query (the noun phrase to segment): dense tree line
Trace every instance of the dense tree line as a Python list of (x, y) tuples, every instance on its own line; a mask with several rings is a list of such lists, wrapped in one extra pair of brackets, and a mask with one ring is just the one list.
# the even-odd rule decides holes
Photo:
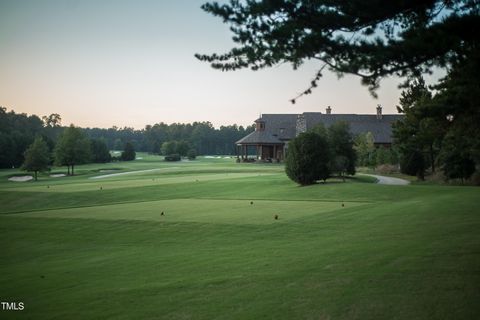
[(125, 144), (129, 141), (134, 147), (136, 151), (149, 152), (156, 154), (171, 154), (162, 152), (162, 147), (165, 142), (187, 143), (192, 148), (199, 154), (203, 155), (208, 154), (235, 154), (235, 149), (234, 142), (240, 139), (254, 130), (253, 125), (248, 127), (234, 125), (222, 126), (216, 130), (210, 122), (197, 122), (185, 124), (181, 123), (166, 124), (161, 122), (153, 125), (147, 125), (144, 129), (138, 130), (126, 127), (122, 128), (113, 127), (108, 129), (94, 128), (88, 128), (84, 129), (87, 135), (91, 138), (104, 139), (107, 145), (110, 150), (122, 150)]
[[(235, 142), (254, 130), (253, 126), (245, 127), (235, 125), (223, 126), (217, 129), (210, 122), (195, 122), (191, 124), (175, 123), (171, 124), (159, 123), (152, 125), (147, 125), (144, 129), (138, 130), (127, 127), (122, 128), (114, 127), (106, 129), (102, 128), (74, 128), (90, 141), (91, 149), (87, 161), (102, 162), (110, 161), (108, 150), (116, 150), (123, 151), (127, 143), (131, 144), (134, 150), (158, 154), (162, 154), (162, 146), (169, 141), (180, 147), (174, 153), (193, 157), (197, 154), (203, 155), (208, 154), (235, 154)], [(46, 144), (50, 153), (55, 154), (55, 147), (69, 128), (61, 125), (61, 115), (53, 114), (41, 118), (35, 115), (18, 114), (12, 111), (7, 112), (6, 108), (0, 107), (0, 168), (7, 168), (18, 167), (25, 161), (25, 151), (34, 141), (36, 137), (41, 137)], [(56, 159), (52, 155), (51, 164)]]
[(187, 143), (192, 148), (199, 154), (203, 155), (208, 154), (235, 154), (235, 149), (234, 142), (240, 139), (254, 130), (253, 125), (248, 127), (234, 125), (222, 126), (216, 130), (210, 122), (178, 123), (168, 124), (162, 122), (152, 125), (147, 125), (144, 129), (138, 130), (127, 127), (121, 128), (113, 127), (108, 129), (96, 128), (88, 128), (84, 129), (89, 138), (103, 139), (110, 150), (122, 150), (125, 144), (129, 141), (134, 147), (136, 151), (149, 152), (156, 154), (172, 154), (169, 152), (162, 152), (162, 147), (165, 142)]
[[(147, 144), (147, 151), (158, 154), (162, 154), (162, 147), (165, 142), (176, 141), (177, 143), (187, 143), (190, 147), (184, 150), (186, 153), (191, 148), (195, 150), (197, 154), (205, 155), (206, 154), (235, 154), (235, 147), (234, 142), (240, 139), (254, 130), (254, 126), (245, 127), (234, 125), (226, 126), (222, 126), (218, 129), (214, 128), (210, 122), (195, 122), (191, 124), (185, 124), (175, 123), (168, 125), (164, 123), (158, 123), (152, 126), (148, 125), (144, 131)], [(170, 152), (163, 152), (163, 154), (170, 154)]]
[(17, 114), (13, 111), (7, 112), (5, 107), (0, 107), (0, 167), (3, 168), (19, 167), (24, 161), (24, 153), (33, 142), (36, 136), (46, 134), (44, 130), (42, 120), (36, 115), (27, 116), (26, 114)]

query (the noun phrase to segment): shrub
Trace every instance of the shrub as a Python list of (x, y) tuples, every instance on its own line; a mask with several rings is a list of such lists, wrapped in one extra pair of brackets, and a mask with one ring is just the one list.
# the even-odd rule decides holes
[(180, 161), (181, 159), (180, 155), (178, 154), (169, 154), (171, 155), (166, 155), (164, 159), (166, 160), (164, 161)]
[(419, 179), (424, 180), (425, 164), (425, 160), (422, 153), (418, 150), (411, 150), (403, 154), (400, 165), (401, 167), (401, 172), (405, 174), (413, 176), (417, 176)]
[(112, 158), (107, 146), (104, 140), (102, 139), (91, 139), (91, 146), (92, 162), (97, 163), (106, 163), (112, 161)]
[(188, 159), (191, 160), (195, 160), (196, 158), (196, 150), (194, 149), (190, 149), (187, 154)]
[(132, 144), (133, 143), (127, 142), (125, 146), (124, 150), (121, 155), (121, 159), (124, 161), (130, 161), (135, 160), (136, 156), (136, 153)]
[(330, 174), (329, 161), (330, 163), (330, 154), (327, 138), (315, 132), (307, 132), (301, 134), (289, 142), (288, 150), (286, 160), (286, 165), (285, 169), (289, 178), (302, 185), (307, 185), (315, 183), (318, 180), (326, 180)]
[(167, 141), (162, 144), (161, 149), (162, 154), (166, 156), (176, 154), (177, 152), (177, 142), (175, 141)]
[(470, 178), (475, 171), (475, 164), (473, 160), (467, 155), (463, 153), (453, 153), (445, 157), (445, 161), (443, 169), (445, 176), (449, 179), (461, 179), (463, 184), (464, 180)]
[(476, 186), (480, 186), (480, 172), (478, 171), (476, 171), (471, 177), (472, 184)]
[(388, 174), (397, 173), (398, 171), (398, 166), (389, 164), (381, 164), (383, 165), (379, 165), (375, 168), (375, 172), (377, 172), (381, 174)]

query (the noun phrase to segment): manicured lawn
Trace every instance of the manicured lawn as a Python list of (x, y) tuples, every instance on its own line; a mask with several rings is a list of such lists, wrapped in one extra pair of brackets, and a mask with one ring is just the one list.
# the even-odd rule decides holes
[[(336, 180), (309, 187), (298, 187), (286, 178), (281, 165), (235, 164), (233, 159), (201, 159), (197, 161), (168, 164), (154, 156), (142, 155), (143, 159), (128, 163), (80, 166), (76, 177), (51, 178), (45, 175), (38, 182), (16, 183), (6, 181), (14, 170), (0, 171), (0, 301), (24, 301), (25, 311), (0, 311), (0, 319), (365, 319), (480, 319), (480, 212), (478, 205), (480, 189), (472, 187), (426, 186), (383, 186), (374, 184), (367, 178), (352, 179), (344, 183)], [(89, 179), (98, 175), (139, 170), (135, 174)]]

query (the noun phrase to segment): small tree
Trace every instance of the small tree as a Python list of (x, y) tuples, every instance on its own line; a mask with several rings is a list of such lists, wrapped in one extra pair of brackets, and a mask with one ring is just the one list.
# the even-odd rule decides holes
[(390, 163), (389, 154), (386, 148), (385, 148), (381, 146), (376, 149), (376, 161), (375, 161), (377, 166), (380, 165), (388, 163)]
[(115, 138), (114, 145), (114, 150), (118, 151), (123, 149), (123, 144), (121, 140), (122, 139), (117, 138), (116, 140)]
[(448, 155), (445, 159), (443, 170), (445, 175), (448, 179), (461, 179), (463, 185), (464, 180), (469, 178), (475, 171), (475, 163), (470, 157), (460, 152), (456, 154), (453, 153)]
[(196, 159), (196, 150), (194, 149), (190, 149), (188, 152), (187, 156), (189, 160), (193, 160)]
[(349, 161), (347, 157), (341, 155), (337, 155), (331, 160), (330, 165), (330, 167), (331, 171), (337, 173), (342, 179), (345, 183), (345, 176), (348, 172), (349, 168)]
[(163, 155), (169, 155), (177, 153), (177, 142), (175, 141), (167, 141), (169, 142), (165, 142), (162, 144), (161, 151)]
[(44, 140), (40, 137), (37, 137), (34, 141), (28, 148), (25, 152), (25, 160), (22, 166), (22, 169), (28, 171), (34, 171), (34, 178), (37, 182), (37, 176), (39, 171), (41, 172), (47, 170), (50, 160), (50, 156), (48, 147)]
[(71, 175), (74, 175), (74, 166), (77, 164), (87, 163), (91, 157), (91, 148), (90, 141), (85, 136), (81, 129), (76, 127), (73, 124), (64, 130), (57, 143), (55, 150), (55, 162), (59, 165), (67, 165), (68, 174), (70, 174), (70, 166), (71, 168)]
[(110, 162), (112, 158), (105, 142), (103, 139), (92, 139), (91, 141), (91, 145), (92, 161), (95, 163), (103, 163)]
[(329, 161), (330, 163), (330, 155), (328, 143), (326, 137), (314, 132), (307, 132), (301, 134), (289, 142), (285, 169), (287, 174), (290, 179), (302, 185), (307, 185), (315, 183), (318, 180), (326, 180), (330, 174)]
[(342, 178), (344, 174), (355, 175), (355, 165), (357, 157), (354, 147), (353, 135), (350, 132), (349, 123), (342, 121), (335, 123), (328, 128), (328, 140), (331, 151), (333, 155), (331, 167), (335, 169), (334, 172), (337, 172)]
[(472, 175), (475, 171), (475, 164), (463, 137), (454, 135), (454, 133), (450, 133), (445, 138), (441, 158), (444, 164), (443, 171), (447, 179), (461, 179), (462, 183)]
[(359, 166), (370, 166), (375, 165), (375, 153), (374, 138), (371, 132), (360, 134), (355, 138), (355, 142), (353, 147), (356, 152)]
[(125, 145), (124, 150), (121, 155), (121, 159), (124, 161), (130, 161), (135, 160), (136, 156), (136, 152), (135, 151), (132, 143), (128, 142)]
[(182, 156), (184, 157), (188, 155), (188, 151), (190, 150), (190, 144), (186, 141), (178, 141), (176, 147), (176, 152)]

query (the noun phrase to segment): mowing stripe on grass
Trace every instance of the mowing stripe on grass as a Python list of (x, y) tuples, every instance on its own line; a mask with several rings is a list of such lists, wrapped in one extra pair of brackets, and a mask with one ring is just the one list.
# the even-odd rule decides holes
[(103, 189), (101, 190), (139, 187), (183, 183), (193, 183), (207, 181), (244, 178), (249, 177), (274, 175), (274, 173), (254, 173), (247, 172), (243, 173), (227, 173), (207, 174), (166, 177), (160, 176), (153, 176), (148, 178), (116, 181), (97, 181), (76, 183), (64, 184), (56, 186), (53, 185), (48, 188), (44, 185), (28, 186), (21, 188), (16, 188), (15, 191), (44, 192), (57, 192), (64, 193), (89, 191)]
[[(75, 208), (32, 212), (14, 214), (18, 217), (27, 217), (82, 218), (106, 220), (133, 220), (179, 222), (191, 222), (233, 224), (264, 224), (281, 223), (307, 216), (345, 209), (339, 202), (305, 201), (283, 201), (261, 200), (250, 201), (242, 200), (185, 199), (172, 199), (137, 203), (117, 204), (83, 208)], [(349, 202), (346, 206), (350, 208), (365, 205), (365, 203)], [(274, 219), (276, 214), (279, 219)]]

